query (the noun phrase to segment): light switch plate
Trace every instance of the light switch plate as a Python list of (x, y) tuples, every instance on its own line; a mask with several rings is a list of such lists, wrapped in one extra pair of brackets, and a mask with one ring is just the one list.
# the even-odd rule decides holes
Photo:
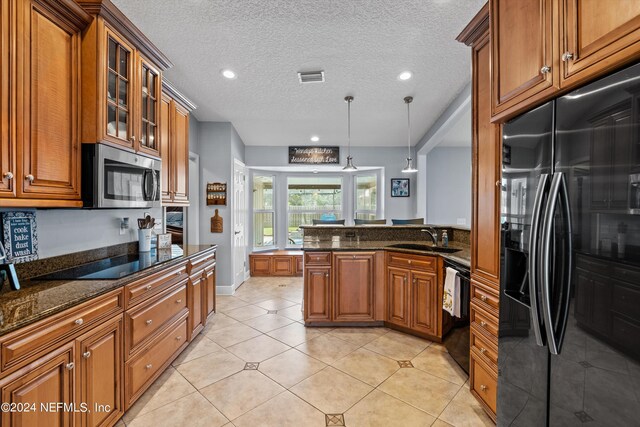
[(466, 225), (466, 219), (464, 218), (457, 218), (457, 225)]

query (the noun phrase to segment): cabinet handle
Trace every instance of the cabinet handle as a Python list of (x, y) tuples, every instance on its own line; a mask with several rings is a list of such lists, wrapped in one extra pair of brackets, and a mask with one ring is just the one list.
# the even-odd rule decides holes
[(14, 177), (13, 173), (9, 171), (5, 173), (4, 172), (3, 177), (6, 178), (8, 180), (12, 180)]
[(357, 256), (353, 255), (353, 259), (356, 259), (356, 257)]
[(481, 354), (485, 354), (486, 352), (486, 348), (483, 347), (481, 348), (480, 349)]
[(562, 56), (562, 61), (566, 62), (573, 59), (574, 58), (574, 54), (570, 52), (565, 52)]
[(148, 325), (152, 324), (152, 320), (150, 318), (148, 321), (147, 319), (145, 323)]
[(416, 285), (417, 283), (416, 277), (415, 279), (414, 277), (412, 281), (413, 285)]
[(178, 304), (182, 302), (182, 299), (177, 299), (179, 300), (176, 300), (177, 305)]
[(153, 285), (147, 285), (146, 288), (146, 290), (151, 290), (152, 286)]
[(33, 175), (31, 174), (29, 174), (25, 176), (25, 179), (32, 183), (33, 183), (34, 179), (35, 179)]
[(84, 319), (81, 318), (77, 319), (73, 322), (77, 325), (82, 325), (84, 321), (82, 320)]
[(484, 321), (480, 321), (480, 325), (483, 327), (486, 327), (487, 323)]
[(495, 185), (497, 186), (495, 187), (501, 187), (501, 182), (502, 181), (498, 180)]
[(487, 390), (489, 388), (485, 385), (480, 385), (481, 392), (482, 390), (483, 392)]
[(152, 368), (152, 364), (148, 364), (144, 367), (147, 369), (151, 369)]
[(88, 352), (85, 352), (82, 354), (83, 358), (87, 359), (91, 356), (91, 352), (90, 351), (86, 351)]
[(176, 339), (176, 340), (180, 341), (178, 340), (181, 340), (182, 337), (181, 336), (177, 336)]
[(329, 273), (325, 273), (325, 277), (329, 277)]
[(551, 71), (551, 67), (550, 67), (546, 65), (540, 69), (540, 72), (543, 74), (547, 74)]
[(408, 260), (408, 264), (412, 264), (412, 260)]
[(73, 362), (72, 362), (65, 364), (65, 368), (68, 370), (72, 370), (74, 367), (75, 366)]
[(480, 297), (481, 301), (486, 302), (487, 300), (487, 296), (485, 295), (481, 295)]
[(407, 283), (407, 278), (406, 275), (403, 279), (405, 284)]

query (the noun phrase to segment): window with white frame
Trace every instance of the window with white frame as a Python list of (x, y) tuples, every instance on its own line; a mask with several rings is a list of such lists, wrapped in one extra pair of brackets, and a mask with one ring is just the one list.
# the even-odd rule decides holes
[(376, 174), (369, 175), (356, 175), (354, 178), (354, 194), (355, 198), (354, 205), (354, 218), (357, 219), (371, 220), (376, 219), (377, 207), (377, 195), (378, 197), (377, 185), (378, 179)]
[(259, 248), (272, 247), (276, 245), (275, 232), (274, 181), (274, 176), (254, 175), (253, 180), (253, 244), (255, 248)]
[(321, 176), (305, 177), (289, 176), (287, 180), (287, 235), (288, 241), (287, 246), (302, 245), (302, 232), (299, 228), (300, 225), (311, 225), (314, 219), (323, 220), (342, 219), (342, 176)]

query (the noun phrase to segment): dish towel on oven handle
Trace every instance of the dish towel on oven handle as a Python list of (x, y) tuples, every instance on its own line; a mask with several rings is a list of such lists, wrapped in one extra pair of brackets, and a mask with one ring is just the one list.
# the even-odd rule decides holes
[(453, 268), (447, 267), (444, 287), (443, 300), (443, 309), (450, 313), (453, 316), (460, 317), (460, 278), (457, 271)]

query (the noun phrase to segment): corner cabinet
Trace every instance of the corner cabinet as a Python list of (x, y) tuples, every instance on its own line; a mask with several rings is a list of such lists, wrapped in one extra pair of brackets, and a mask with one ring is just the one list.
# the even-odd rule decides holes
[(6, 0), (0, 7), (1, 54), (0, 67), (0, 100), (2, 104), (0, 140), (0, 203), (4, 206), (29, 207), (78, 207), (82, 205), (80, 193), (80, 87), (81, 57), (80, 52), (81, 32), (90, 21), (90, 17), (73, 1), (27, 0)]
[(82, 143), (104, 143), (159, 158), (160, 107), (162, 72), (172, 64), (109, 0), (78, 0), (77, 2), (94, 18), (90, 26), (84, 31), (82, 39)]
[(165, 80), (162, 86), (162, 96), (160, 104), (160, 154), (163, 164), (161, 181), (162, 201), (163, 206), (182, 206), (189, 205), (189, 116), (191, 111), (196, 108), (194, 104), (177, 91), (174, 87)]
[(588, 0), (490, 0), (490, 31), (492, 43), (492, 75), (491, 114), (493, 120), (503, 122), (548, 100), (640, 58), (640, 2), (625, 0), (592, 1)]

